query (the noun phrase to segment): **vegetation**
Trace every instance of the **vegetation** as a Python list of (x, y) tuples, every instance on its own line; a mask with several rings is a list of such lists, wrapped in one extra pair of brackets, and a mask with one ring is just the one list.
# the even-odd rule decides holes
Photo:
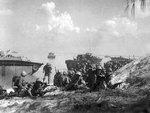
[[(127, 0), (127, 5), (125, 11), (127, 11), (131, 12), (131, 15), (134, 16), (135, 16), (135, 10), (136, 4), (138, 0)], [(146, 6), (146, 0), (139, 0), (139, 1), (141, 5), (140, 6), (142, 11), (144, 11)]]

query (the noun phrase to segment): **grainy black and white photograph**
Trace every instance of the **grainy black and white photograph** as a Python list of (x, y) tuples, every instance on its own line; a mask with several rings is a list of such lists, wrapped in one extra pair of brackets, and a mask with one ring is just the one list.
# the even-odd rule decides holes
[(150, 0), (0, 0), (0, 113), (150, 113)]

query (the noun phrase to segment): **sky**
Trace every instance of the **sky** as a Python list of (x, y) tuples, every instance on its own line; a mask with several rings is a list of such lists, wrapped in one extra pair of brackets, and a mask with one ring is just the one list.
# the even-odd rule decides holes
[(83, 53), (90, 52), (98, 56), (102, 55), (106, 55), (141, 56), (145, 55), (150, 53), (150, 5), (149, 0), (147, 0), (147, 4), (146, 8), (144, 12), (140, 10), (138, 0), (137, 1), (135, 18), (132, 17), (124, 11), (126, 7), (126, 0), (0, 0), (0, 49), (3, 50), (8, 50), (8, 49), (16, 51), (27, 57), (33, 61), (42, 62), (48, 62), (47, 56), (49, 52), (54, 52), (56, 56), (55, 62), (59, 68), (65, 66), (64, 61), (69, 58), (70, 59), (74, 57), (78, 54)]

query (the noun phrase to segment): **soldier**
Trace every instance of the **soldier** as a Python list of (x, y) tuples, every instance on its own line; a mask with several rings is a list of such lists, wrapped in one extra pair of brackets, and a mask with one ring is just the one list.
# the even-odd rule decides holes
[(72, 70), (68, 70), (68, 75), (71, 80), (72, 78), (75, 74), (75, 72), (73, 68), (70, 69)]
[(18, 96), (25, 97), (33, 97), (32, 93), (31, 92), (32, 88), (32, 84), (27, 84), (27, 86), (25, 90), (21, 91), (20, 95)]
[(101, 89), (105, 89), (105, 85), (106, 87), (105, 82), (105, 78), (104, 71), (101, 66), (98, 66), (97, 64), (95, 72), (97, 77), (96, 83), (96, 87), (98, 90)]
[(82, 89), (87, 89), (86, 83), (83, 79), (81, 72), (78, 71), (72, 78), (71, 81), (68, 86), (67, 90), (71, 90)]
[(62, 87), (63, 76), (62, 78), (63, 74), (59, 71), (57, 72), (56, 73), (54, 77), (54, 86), (61, 87)]
[(92, 68), (93, 67), (90, 67), (87, 73), (88, 73), (87, 81), (87, 85), (90, 89), (91, 91), (95, 90), (96, 85), (97, 77)]
[(62, 86), (64, 87), (68, 87), (68, 85), (70, 82), (71, 81), (69, 77), (68, 78), (68, 74), (64, 71), (63, 73), (63, 77)]
[(74, 85), (76, 89), (82, 89), (86, 90), (89, 89), (86, 85), (85, 79), (84, 81), (82, 74), (80, 73), (82, 72), (78, 72), (77, 71), (76, 76), (78, 76), (78, 78)]
[(58, 70), (54, 76), (54, 80), (53, 83), (54, 81), (54, 86), (58, 86), (58, 82), (59, 74), (60, 72)]
[(74, 74), (76, 75), (72, 76), (71, 80), (67, 88), (67, 90), (75, 90), (76, 88), (75, 89), (75, 84), (78, 80), (79, 76), (78, 75), (80, 74)]
[(44, 94), (43, 89), (43, 84), (44, 86), (43, 82), (40, 81), (38, 77), (36, 81), (37, 82), (35, 82), (31, 91), (32, 95), (35, 96), (43, 96), (43, 92)]
[(81, 64), (79, 63), (77, 63), (76, 68), (76, 69), (78, 72), (81, 68)]
[(47, 90), (44, 91), (44, 89), (48, 86), (47, 83), (44, 83), (39, 80), (39, 78), (37, 78), (37, 80), (32, 84), (28, 84), (26, 89), (23, 93), (23, 95), (22, 93), (23, 97), (27, 97), (26, 96), (33, 98), (33, 99), (38, 96), (42, 96), (49, 91)]
[(26, 89), (23, 78), (28, 74), (24, 71), (23, 70), (20, 76), (14, 76), (12, 79), (12, 87), (17, 94), (19, 97), (19, 95), (21, 91)]
[(0, 86), (0, 99), (2, 99), (6, 97), (7, 95), (7, 90), (5, 88), (4, 90), (2, 86)]
[(46, 77), (48, 77), (48, 84), (50, 84), (50, 75), (52, 72), (52, 68), (50, 63), (48, 63), (44, 66), (43, 71), (44, 75), (43, 82), (44, 82)]
[(85, 68), (86, 72), (93, 67), (92, 66), (90, 63), (86, 63), (86, 67)]

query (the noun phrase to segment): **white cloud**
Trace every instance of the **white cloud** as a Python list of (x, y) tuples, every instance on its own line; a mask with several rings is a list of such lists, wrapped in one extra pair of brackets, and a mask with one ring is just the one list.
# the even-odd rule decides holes
[(104, 21), (102, 25), (101, 24), (99, 28), (95, 28), (93, 27), (89, 28), (89, 27), (84, 30), (88, 32), (99, 33), (104, 36), (104, 35), (108, 37), (108, 35), (111, 36), (121, 37), (124, 36), (129, 36), (136, 37), (139, 31), (138, 26), (138, 24), (136, 22), (129, 19), (125, 17), (115, 17), (109, 20)]
[(125, 17), (116, 17), (118, 18), (114, 18), (110, 20), (105, 21), (105, 23), (107, 31), (117, 36), (125, 36), (130, 35), (135, 36), (137, 33), (138, 27), (136, 22), (132, 21), (129, 19)]
[(107, 20), (105, 23), (110, 26), (114, 28), (115, 27), (117, 26), (116, 21), (115, 22), (116, 18), (112, 19), (114, 20)]
[(14, 14), (13, 13), (13, 11), (9, 9), (1, 9), (0, 11), (0, 15), (7, 16)]
[(89, 32), (98, 32), (98, 29), (94, 28), (86, 28), (86, 31)]
[(36, 24), (35, 27), (36, 31), (39, 31), (40, 30), (40, 26)]
[(146, 45), (145, 43), (145, 49), (149, 55), (150, 53), (150, 43), (148, 41)]
[(46, 25), (48, 30), (49, 31), (56, 30), (61, 33), (63, 33), (67, 31), (74, 31), (79, 32), (80, 30), (80, 28), (74, 25), (73, 21), (70, 14), (66, 12), (62, 13), (61, 13), (57, 10), (56, 9), (55, 3), (53, 2), (48, 2), (44, 4), (42, 4), (41, 9), (43, 11), (46, 13), (48, 20), (48, 25)]
[(48, 2), (44, 4), (42, 4), (42, 9), (44, 9), (49, 13), (53, 14), (53, 13), (55, 9), (55, 7), (56, 7), (54, 2), (49, 2), (51, 3)]

